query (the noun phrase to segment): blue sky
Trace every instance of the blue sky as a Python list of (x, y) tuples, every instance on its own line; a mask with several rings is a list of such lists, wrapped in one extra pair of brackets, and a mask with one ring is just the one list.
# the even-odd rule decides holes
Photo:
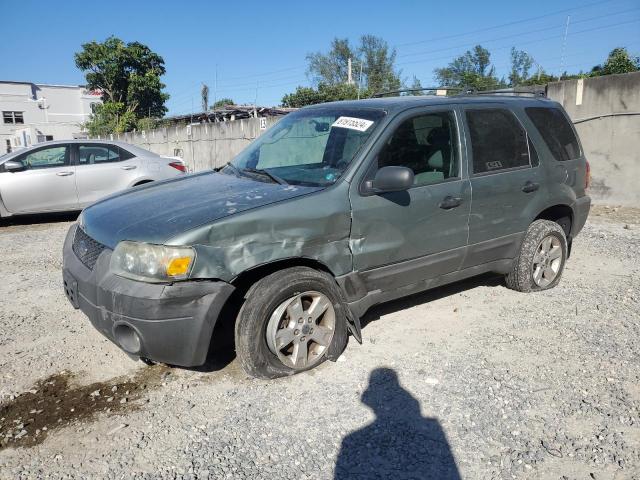
[(433, 69), (445, 64), (478, 42), (490, 50), (499, 76), (508, 74), (510, 46), (525, 50), (548, 72), (559, 73), (562, 64), (563, 34), (568, 14), (570, 20), (564, 58), (565, 68), (570, 71), (587, 70), (604, 59), (609, 51), (616, 46), (626, 46), (636, 54), (640, 53), (640, 2), (636, 0), (579, 1), (483, 2), (465, 0), (454, 2), (385, 1), (251, 1), (108, 1), (101, 3), (62, 1), (0, 0), (2, 41), (0, 45), (0, 79), (65, 84), (82, 84), (84, 75), (74, 66), (73, 55), (83, 42), (104, 39), (110, 35), (147, 44), (165, 59), (167, 71), (164, 80), (171, 98), (168, 103), (170, 113), (187, 113), (199, 106), (199, 90), (202, 82), (208, 83), (213, 98), (216, 67), (218, 74), (217, 97), (230, 97), (239, 103), (253, 103), (255, 99), (262, 105), (277, 105), (284, 94), (294, 90), (297, 85), (307, 85), (305, 58), (307, 53), (327, 49), (333, 37), (347, 37), (356, 43), (360, 35), (369, 33), (383, 37), (398, 50), (398, 65), (408, 82), (415, 75), (425, 86), (433, 84)]

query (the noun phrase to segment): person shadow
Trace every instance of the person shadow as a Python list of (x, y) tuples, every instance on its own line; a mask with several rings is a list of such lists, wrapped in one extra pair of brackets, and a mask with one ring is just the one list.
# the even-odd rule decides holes
[(445, 434), (437, 419), (433, 418), (426, 418), (421, 415), (419, 402), (399, 384), (398, 377), (394, 369), (378, 368), (371, 372), (368, 386), (361, 396), (361, 401), (375, 412), (376, 418), (374, 422), (346, 436), (342, 441), (335, 468), (334, 480), (359, 479), (421, 479), (456, 480), (461, 478)]

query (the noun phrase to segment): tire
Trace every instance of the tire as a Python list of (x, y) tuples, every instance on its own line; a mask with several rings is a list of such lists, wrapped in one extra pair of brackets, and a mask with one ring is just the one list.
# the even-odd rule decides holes
[(563, 272), (568, 252), (567, 240), (563, 228), (555, 222), (547, 220), (536, 220), (529, 227), (525, 235), (518, 255), (514, 261), (512, 269), (505, 277), (507, 287), (520, 292), (527, 292), (540, 291), (555, 287), (559, 282)]
[[(237, 357), (244, 371), (253, 377), (269, 379), (292, 375), (318, 366), (328, 358), (336, 359), (346, 346), (348, 337), (347, 331), (346, 308), (341, 291), (331, 275), (306, 267), (294, 267), (278, 271), (265, 277), (254, 284), (248, 291), (238, 315), (235, 327), (235, 340)], [(323, 307), (322, 313), (315, 317)], [(286, 343), (291, 338), (291, 343)]]

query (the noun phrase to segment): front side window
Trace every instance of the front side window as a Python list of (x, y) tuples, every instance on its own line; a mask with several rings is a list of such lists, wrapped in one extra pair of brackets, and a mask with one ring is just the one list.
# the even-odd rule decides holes
[(524, 110), (540, 133), (544, 141), (552, 154), (557, 161), (564, 161), (576, 159), (581, 156), (580, 146), (573, 129), (566, 118), (562, 111), (556, 108), (540, 107), (529, 107)]
[(63, 166), (69, 164), (69, 150), (68, 146), (57, 146), (55, 147), (47, 148), (28, 153), (20, 157), (20, 161), (29, 169), (47, 168)]
[(24, 124), (23, 112), (7, 111), (3, 111), (3, 123), (8, 124)]
[(257, 139), (231, 162), (231, 167), (225, 167), (221, 172), (250, 176), (259, 180), (272, 181), (276, 178), (281, 182), (295, 185), (326, 186), (333, 184), (345, 171), (385, 114), (383, 110), (371, 109), (352, 109), (327, 107), (302, 110), (289, 114)]
[(405, 120), (386, 141), (378, 156), (378, 168), (389, 166), (404, 166), (414, 171), (415, 185), (427, 185), (441, 182), (450, 178), (455, 178), (459, 176), (459, 160), (456, 123), (454, 113), (449, 111), (419, 115)]
[(116, 162), (120, 160), (120, 155), (117, 147), (111, 147), (100, 145), (79, 145), (78, 153), (79, 155), (79, 164), (90, 164), (112, 162)]
[(494, 108), (472, 109), (466, 110), (466, 116), (471, 141), (473, 160), (473, 174), (491, 173), (503, 170), (521, 167), (530, 166), (529, 148), (527, 135), (524, 129), (512, 112), (506, 109)]

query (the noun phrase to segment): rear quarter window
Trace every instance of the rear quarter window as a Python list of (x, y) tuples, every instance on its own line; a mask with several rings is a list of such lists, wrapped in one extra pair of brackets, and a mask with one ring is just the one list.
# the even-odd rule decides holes
[(577, 138), (572, 127), (561, 110), (557, 108), (541, 107), (529, 107), (524, 109), (528, 116), (540, 133), (545, 143), (554, 157), (558, 161), (564, 161), (576, 159), (581, 156), (581, 149)]

